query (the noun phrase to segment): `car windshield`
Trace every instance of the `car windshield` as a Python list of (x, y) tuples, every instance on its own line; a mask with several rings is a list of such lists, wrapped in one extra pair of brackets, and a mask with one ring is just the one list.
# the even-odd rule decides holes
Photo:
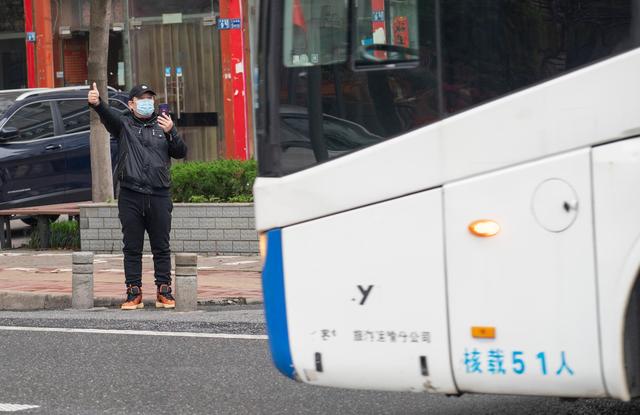
[(15, 101), (17, 97), (25, 91), (0, 91), (0, 118), (2, 118), (3, 114)]

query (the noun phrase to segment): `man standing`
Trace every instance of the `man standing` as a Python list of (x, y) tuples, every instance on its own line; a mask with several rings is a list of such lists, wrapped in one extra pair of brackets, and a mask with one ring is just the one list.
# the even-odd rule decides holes
[(112, 136), (116, 138), (119, 145), (117, 166), (114, 173), (114, 183), (119, 183), (120, 189), (118, 200), (119, 217), (122, 225), (125, 278), (127, 298), (120, 308), (124, 310), (133, 310), (143, 308), (142, 295), (142, 255), (145, 229), (148, 233), (153, 256), (155, 280), (157, 288), (156, 308), (175, 308), (175, 301), (171, 293), (171, 256), (169, 238), (171, 226), (171, 214), (173, 207), (170, 195), (170, 157), (179, 159), (186, 157), (187, 147), (178, 134), (170, 117), (166, 114), (156, 115), (154, 101), (156, 94), (147, 84), (141, 84), (133, 87), (130, 92), (128, 105), (131, 111), (124, 115), (110, 110), (100, 97), (95, 82), (87, 95), (89, 104), (99, 115), (102, 123)]

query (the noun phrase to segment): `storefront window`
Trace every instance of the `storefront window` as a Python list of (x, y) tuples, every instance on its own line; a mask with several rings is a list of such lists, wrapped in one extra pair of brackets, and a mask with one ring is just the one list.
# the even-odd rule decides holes
[(0, 16), (3, 16), (0, 20), (0, 33), (15, 32), (24, 32), (24, 11), (23, 0), (4, 0), (0, 2)]
[(295, 67), (314, 66), (339, 63), (346, 61), (347, 53), (347, 19), (348, 11), (346, 2), (342, 1), (320, 0), (290, 0), (285, 3), (284, 36), (284, 62), (287, 67)]
[[(74, 31), (88, 31), (90, 26), (90, 2), (87, 0), (61, 0), (58, 2), (52, 2), (52, 13), (53, 23), (58, 23), (54, 29), (59, 30), (59, 27), (67, 27)], [(111, 22), (116, 23), (122, 23), (124, 20), (123, 0), (112, 0), (111, 6), (112, 6)]]
[(2, 0), (0, 3), (0, 16), (4, 16), (0, 20), (0, 90), (5, 89), (13, 89), (24, 88), (26, 85), (26, 59), (25, 38), (24, 27), (25, 29), (23, 2), (22, 0)]
[(213, 14), (213, 1), (209, 0), (165, 0), (161, 1), (137, 0), (132, 0), (130, 3), (132, 17), (148, 17), (159, 16), (163, 14), (175, 13), (190, 14)]
[(417, 0), (372, 0), (358, 3), (356, 8), (357, 24), (356, 43), (354, 50), (355, 54), (354, 59), (357, 66), (367, 66), (394, 63), (417, 63), (419, 52), (419, 28)]

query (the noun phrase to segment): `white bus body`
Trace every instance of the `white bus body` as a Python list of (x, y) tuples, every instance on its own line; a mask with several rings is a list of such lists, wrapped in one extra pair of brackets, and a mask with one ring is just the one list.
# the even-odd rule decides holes
[[(255, 183), (256, 228), (267, 236), (264, 288), (266, 316), (275, 364), (282, 372), (301, 381), (322, 386), (458, 394), (466, 392), (541, 395), (568, 397), (610, 397), (627, 400), (640, 394), (640, 306), (640, 290), (635, 286), (640, 268), (640, 136), (640, 87), (640, 49), (635, 49), (330, 161), (280, 177), (259, 177)], [(501, 226), (498, 235), (478, 238), (468, 228), (476, 220), (490, 220)]]

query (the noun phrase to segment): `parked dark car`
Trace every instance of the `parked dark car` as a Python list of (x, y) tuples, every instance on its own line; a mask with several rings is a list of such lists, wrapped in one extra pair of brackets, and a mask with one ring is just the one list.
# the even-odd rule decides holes
[[(0, 91), (0, 209), (14, 208), (91, 200), (91, 172), (89, 134), (90, 110), (87, 104), (87, 87)], [(109, 89), (109, 102), (112, 108), (123, 112), (127, 111), (128, 94)], [(115, 139), (111, 137), (112, 163), (116, 163), (117, 147)]]
[[(282, 168), (285, 173), (298, 171), (316, 164), (317, 162), (311, 141), (309, 128), (309, 116), (306, 108), (292, 105), (282, 105), (280, 109), (280, 126), (282, 153)], [(372, 133), (362, 126), (354, 122), (327, 114), (322, 114), (322, 120), (323, 134), (322, 138), (327, 150), (327, 159), (333, 159), (349, 153), (355, 150), (381, 142), (384, 138)]]

